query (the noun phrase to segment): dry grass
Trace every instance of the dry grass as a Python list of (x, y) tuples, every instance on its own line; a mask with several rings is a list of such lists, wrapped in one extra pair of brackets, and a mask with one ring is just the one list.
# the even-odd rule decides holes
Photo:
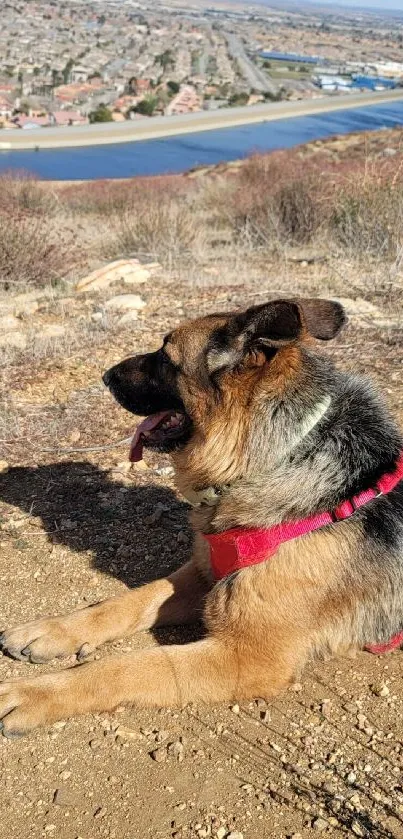
[(68, 277), (79, 257), (74, 230), (61, 220), (60, 205), (53, 192), (29, 178), (25, 178), (17, 173), (16, 177), (6, 174), (0, 178), (0, 286), (5, 290), (30, 286), (53, 286)]
[(252, 157), (234, 172), (189, 181), (179, 176), (129, 181), (71, 185), (57, 190), (21, 176), (1, 178), (0, 188), (0, 282), (3, 287), (12, 287), (17, 283), (40, 286), (58, 283), (76, 267), (79, 272), (106, 259), (135, 256), (161, 261), (166, 269), (194, 272), (194, 267), (225, 261), (239, 264), (240, 254), (246, 261), (259, 252), (261, 259), (283, 259), (293, 247), (313, 246), (337, 259), (346, 259), (357, 264), (357, 272), (382, 261), (385, 271), (397, 272), (403, 245), (403, 155), (400, 151), (391, 159), (369, 159), (331, 160), (322, 153), (304, 158), (299, 150)]

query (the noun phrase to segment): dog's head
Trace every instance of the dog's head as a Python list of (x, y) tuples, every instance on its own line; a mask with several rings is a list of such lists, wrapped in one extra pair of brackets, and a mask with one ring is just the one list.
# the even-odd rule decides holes
[(147, 417), (137, 430), (132, 442), (131, 455), (132, 460), (141, 459), (143, 446), (169, 453), (186, 449), (190, 444), (210, 447), (210, 457), (214, 457), (212, 443), (218, 439), (229, 448), (244, 443), (244, 432), (251, 420), (251, 414), (264, 399), (281, 395), (286, 398), (287, 389), (298, 377), (302, 363), (302, 347), (313, 338), (328, 340), (335, 336), (345, 321), (344, 311), (338, 302), (318, 300), (279, 300), (250, 308), (244, 312), (215, 314), (189, 321), (166, 336), (161, 347), (155, 352), (128, 358), (106, 372), (103, 379), (117, 400), (127, 411)]

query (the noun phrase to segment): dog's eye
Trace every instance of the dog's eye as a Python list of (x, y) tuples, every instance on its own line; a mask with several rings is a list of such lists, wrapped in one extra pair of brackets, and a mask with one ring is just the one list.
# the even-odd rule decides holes
[(160, 355), (161, 361), (163, 365), (169, 365), (173, 370), (178, 371), (182, 368), (174, 362), (173, 362), (169, 355), (168, 355), (165, 350), (163, 346), (160, 351)]

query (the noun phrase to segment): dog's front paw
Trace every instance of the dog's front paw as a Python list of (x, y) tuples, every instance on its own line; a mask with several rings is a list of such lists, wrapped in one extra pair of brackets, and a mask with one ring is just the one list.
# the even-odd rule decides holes
[(62, 658), (79, 653), (82, 649), (88, 654), (92, 649), (90, 626), (86, 627), (86, 615), (91, 610), (87, 608), (64, 617), (44, 618), (21, 625), (0, 634), (0, 648), (14, 658), (22, 661), (34, 663), (44, 663), (56, 658)]
[(60, 718), (60, 705), (57, 688), (61, 678), (59, 674), (29, 680), (21, 679), (0, 684), (0, 729), (7, 738), (16, 738), (22, 736), (38, 726), (51, 723)]

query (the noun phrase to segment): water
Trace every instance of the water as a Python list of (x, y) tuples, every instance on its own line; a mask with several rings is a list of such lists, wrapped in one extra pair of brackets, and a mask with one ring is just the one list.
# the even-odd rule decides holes
[(30, 150), (0, 151), (0, 171), (15, 169), (29, 171), (42, 179), (61, 180), (88, 180), (104, 178), (123, 178), (141, 175), (153, 175), (182, 172), (196, 166), (209, 165), (242, 158), (254, 153), (289, 148), (316, 139), (358, 131), (376, 130), (385, 127), (403, 126), (403, 100), (390, 103), (301, 117), (285, 118), (258, 124), (200, 132), (158, 139), (99, 146), (40, 150), (36, 152)]

